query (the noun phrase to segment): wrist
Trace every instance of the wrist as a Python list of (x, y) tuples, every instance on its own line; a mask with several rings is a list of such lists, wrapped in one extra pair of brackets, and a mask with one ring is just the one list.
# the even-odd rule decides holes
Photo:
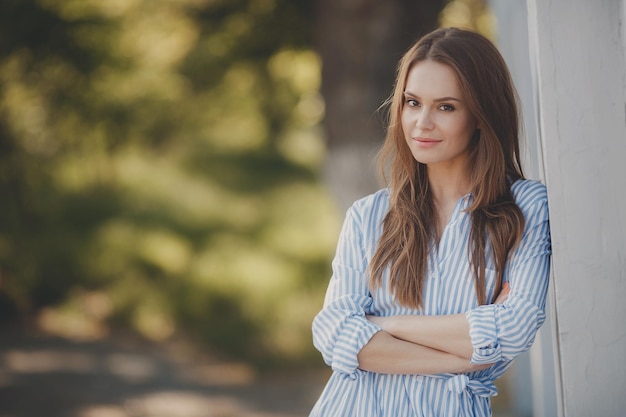
[(399, 327), (397, 321), (399, 316), (394, 316), (389, 316), (385, 318), (385, 331), (397, 337), (399, 336), (398, 331), (399, 331)]

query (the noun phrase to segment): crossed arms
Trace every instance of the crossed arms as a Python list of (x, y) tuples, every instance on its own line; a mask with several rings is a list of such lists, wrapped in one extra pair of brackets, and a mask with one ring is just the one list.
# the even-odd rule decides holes
[[(455, 315), (433, 316), (401, 315), (384, 317), (366, 316), (368, 320), (379, 326), (382, 330), (374, 335), (358, 354), (359, 369), (380, 373), (404, 373), (419, 374), (460, 373), (480, 370), (489, 367), (491, 363), (479, 365), (469, 363), (473, 353), (472, 343), (469, 334), (469, 325), (464, 313)], [(506, 285), (494, 303), (500, 304), (506, 301), (510, 288)]]
[(363, 243), (372, 241), (371, 228), (378, 220), (372, 207), (378, 208), (377, 195), (354, 206), (348, 211), (340, 237), (336, 256), (333, 262), (333, 275), (330, 281), (323, 308), (313, 321), (313, 342), (327, 363), (334, 371), (351, 374), (358, 369), (382, 373), (421, 374), (458, 373), (478, 370), (500, 361), (510, 361), (531, 346), (537, 331), (545, 319), (544, 307), (547, 293), (551, 251), (546, 191), (539, 183), (526, 183), (520, 192), (519, 203), (525, 214), (526, 226), (522, 239), (507, 263), (506, 279), (510, 284), (510, 293), (502, 293), (494, 304), (478, 306), (462, 314), (435, 316), (416, 315), (404, 316), (374, 317), (375, 309), (366, 277), (368, 247)]

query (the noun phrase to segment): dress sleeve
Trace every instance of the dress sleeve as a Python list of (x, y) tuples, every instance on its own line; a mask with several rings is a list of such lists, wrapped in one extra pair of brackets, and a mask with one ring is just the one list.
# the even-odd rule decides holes
[(322, 354), (324, 360), (333, 370), (350, 375), (355, 374), (358, 366), (357, 356), (360, 351), (368, 342), (374, 334), (382, 329), (368, 320), (364, 317), (371, 312), (372, 300), (368, 285), (368, 280), (365, 273), (367, 263), (364, 252), (360, 218), (353, 205), (348, 211), (339, 238), (336, 254), (332, 263), (332, 275), (326, 295), (323, 308), (316, 316), (313, 321), (313, 344)]
[(549, 280), (551, 248), (547, 196), (544, 185), (537, 183), (524, 192), (518, 203), (524, 213), (526, 220), (525, 229), (520, 243), (512, 254), (505, 271), (505, 278), (509, 281), (511, 290), (507, 300), (502, 304), (483, 305), (467, 312), (466, 317), (469, 323), (473, 352), (471, 362), (475, 364), (485, 364), (512, 360), (521, 353), (529, 349), (534, 340), (536, 333), (545, 320), (545, 303)]

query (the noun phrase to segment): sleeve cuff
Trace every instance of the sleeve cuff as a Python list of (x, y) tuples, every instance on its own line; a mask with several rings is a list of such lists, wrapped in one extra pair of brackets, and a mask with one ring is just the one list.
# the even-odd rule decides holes
[(470, 362), (473, 364), (486, 364), (498, 362), (502, 359), (502, 350), (497, 337), (498, 333), (496, 326), (495, 313), (495, 309), (500, 308), (504, 308), (500, 305), (485, 305), (467, 312), (466, 317), (468, 321), (470, 329), (470, 337), (473, 348), (473, 353)]
[(358, 366), (358, 354), (361, 350), (377, 332), (381, 331), (380, 327), (369, 321), (364, 316), (353, 316), (349, 322), (335, 345), (334, 354), (332, 359), (331, 368), (335, 371), (350, 375), (356, 377), (356, 373)]

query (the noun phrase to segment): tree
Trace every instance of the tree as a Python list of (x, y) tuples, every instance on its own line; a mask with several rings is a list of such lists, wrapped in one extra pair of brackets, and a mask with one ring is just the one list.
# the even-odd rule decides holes
[(317, 130), (322, 111), (319, 101), (319, 61), (312, 49), (311, 2), (282, 0), (272, 2), (249, 0), (204, 2), (193, 0), (147, 0), (112, 2), (93, 0), (8, 0), (0, 3), (0, 296), (1, 317), (29, 317), (50, 331), (73, 337), (103, 337), (112, 327), (127, 327), (146, 337), (160, 341), (180, 330), (207, 343), (212, 348), (257, 361), (271, 357), (300, 358), (312, 349), (308, 340), (310, 318), (325, 279), (336, 228), (328, 196), (318, 182), (319, 162), (323, 156), (323, 142)]

